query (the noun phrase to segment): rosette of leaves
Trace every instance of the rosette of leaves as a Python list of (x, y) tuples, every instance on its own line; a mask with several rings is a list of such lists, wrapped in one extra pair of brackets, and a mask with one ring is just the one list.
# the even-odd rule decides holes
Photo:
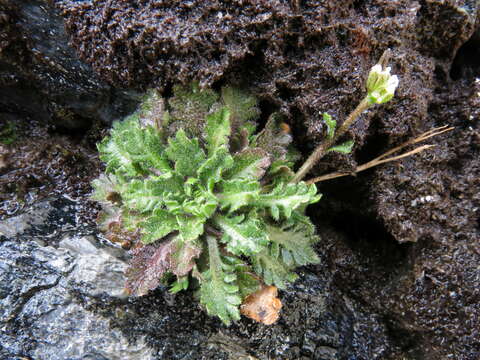
[(218, 316), (226, 325), (240, 317), (239, 306), (246, 297), (258, 289), (263, 283), (284, 289), (287, 283), (295, 280), (295, 267), (319, 262), (312, 246), (317, 240), (312, 223), (304, 214), (306, 206), (319, 200), (316, 187), (303, 182), (291, 183), (293, 153), (290, 148), (291, 136), (281, 129), (279, 116), (271, 116), (264, 129), (256, 133), (255, 121), (258, 114), (255, 99), (243, 92), (232, 88), (224, 88), (219, 96), (211, 90), (200, 90), (196, 84), (188, 87), (174, 88), (174, 96), (167, 102), (160, 98), (156, 92), (150, 92), (137, 112), (124, 120), (114, 124), (110, 135), (98, 145), (101, 159), (106, 163), (105, 174), (93, 182), (95, 191), (93, 197), (102, 204), (103, 210), (99, 219), (104, 231), (128, 238), (134, 242), (130, 264), (126, 274), (126, 289), (133, 295), (143, 295), (163, 283), (171, 286), (172, 293), (191, 287), (197, 287), (200, 301), (209, 314)]

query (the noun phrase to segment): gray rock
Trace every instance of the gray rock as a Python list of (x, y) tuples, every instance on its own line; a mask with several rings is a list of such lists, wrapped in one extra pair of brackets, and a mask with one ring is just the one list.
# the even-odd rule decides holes
[[(64, 237), (60, 242), (58, 248), (40, 245), (30, 236), (26, 235), (26, 230), (48, 218), (49, 210), (53, 209), (48, 202), (36, 207), (37, 215), (36, 221), (31, 222), (32, 211), (0, 223), (3, 235), (15, 236), (19, 238), (0, 242), (0, 358), (4, 359), (25, 356), (35, 359), (55, 360), (74, 359), (152, 359), (152, 351), (140, 336), (134, 343), (127, 338), (121, 330), (111, 328), (109, 319), (88, 309), (88, 302), (95, 298), (110, 299), (123, 296), (123, 274), (125, 263), (111, 254), (92, 236), (77, 237)], [(86, 299), (86, 303), (82, 302), (79, 298)]]
[(91, 237), (68, 237), (62, 240), (59, 244), (60, 248), (68, 249), (77, 258), (73, 270), (68, 278), (72, 285), (81, 287), (84, 294), (92, 297), (104, 295), (112, 297), (126, 297), (124, 290), (124, 273), (126, 264), (122, 261), (113, 256), (103, 249), (100, 249), (95, 243), (95, 238)]

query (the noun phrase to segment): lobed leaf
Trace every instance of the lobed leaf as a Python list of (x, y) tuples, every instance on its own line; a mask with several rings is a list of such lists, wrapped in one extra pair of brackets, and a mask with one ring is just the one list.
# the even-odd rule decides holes
[(336, 120), (332, 119), (332, 118), (329, 114), (325, 112), (322, 116), (323, 116), (323, 120), (325, 123), (327, 127), (327, 138), (331, 139), (334, 136), (336, 128)]
[(269, 243), (268, 237), (265, 231), (265, 225), (262, 221), (252, 216), (245, 217), (245, 215), (231, 217), (216, 215), (213, 219), (214, 222), (223, 232), (222, 242), (227, 244), (227, 250), (232, 253), (238, 255), (253, 255), (259, 252), (263, 247)]
[(180, 226), (177, 221), (177, 217), (166, 210), (160, 208), (153, 211), (152, 215), (148, 217), (143, 221), (140, 224), (141, 229), (143, 234), (141, 240), (145, 244), (149, 244), (161, 239), (174, 231), (179, 230)]
[(337, 152), (344, 154), (348, 154), (351, 153), (352, 150), (354, 145), (354, 141), (352, 140), (350, 140), (343, 143), (332, 147), (327, 150), (328, 152), (332, 151)]
[(170, 111), (169, 111), (171, 124), (169, 131), (174, 134), (179, 129), (183, 129), (190, 136), (201, 139), (204, 132), (205, 118), (216, 103), (218, 99), (218, 95), (211, 89), (201, 89), (197, 81), (187, 86), (177, 85), (173, 87), (173, 97), (168, 100)]
[(315, 264), (319, 263), (319, 258), (312, 246), (315, 243), (320, 239), (312, 233), (310, 227), (297, 222), (296, 224), (286, 228), (282, 228), (274, 226), (267, 225), (267, 230), (269, 238), (271, 241), (272, 252), (276, 253), (278, 252), (285, 264), (289, 266), (303, 266), (309, 264)]
[(271, 158), (267, 152), (260, 148), (248, 148), (234, 155), (234, 162), (232, 168), (227, 173), (225, 178), (232, 179), (261, 179), (271, 164)]
[(164, 154), (164, 146), (157, 132), (152, 127), (142, 128), (139, 123), (139, 116), (137, 112), (122, 122), (115, 122), (111, 131), (111, 136), (106, 138), (97, 146), (100, 154), (100, 159), (106, 163), (106, 173), (122, 173), (128, 176), (135, 176), (142, 173), (148, 173), (150, 168), (154, 168), (159, 172), (168, 172), (172, 170)]
[(175, 163), (175, 171), (178, 175), (187, 176), (195, 176), (198, 167), (206, 158), (204, 151), (200, 147), (197, 139), (189, 139), (183, 129), (180, 129), (176, 134), (175, 138), (170, 138), (168, 142), (168, 147), (164, 150), (169, 160)]
[(231, 135), (230, 117), (230, 113), (227, 108), (223, 107), (218, 111), (211, 114), (207, 115), (206, 120), (206, 125), (205, 129), (207, 150), (209, 155), (211, 155), (219, 148), (228, 144), (230, 133)]
[(162, 242), (164, 243), (145, 245), (132, 251), (132, 258), (127, 269), (125, 274), (127, 279), (125, 287), (130, 294), (137, 296), (142, 296), (147, 294), (149, 290), (153, 290), (159, 286), (162, 277), (170, 268), (170, 255), (174, 249), (172, 241)]
[(262, 194), (261, 193), (256, 203), (257, 206), (268, 208), (272, 217), (276, 220), (279, 220), (282, 214), (286, 218), (290, 217), (293, 211), (301, 206), (313, 203), (319, 200), (322, 196), (316, 194), (317, 190), (315, 184), (308, 185), (304, 182), (294, 183), (284, 183), (282, 182), (275, 187), (270, 193)]
[(182, 196), (183, 192), (183, 179), (177, 175), (170, 173), (168, 177), (152, 176), (146, 179), (139, 179), (131, 180), (125, 188), (122, 194), (125, 204), (131, 209), (133, 209), (143, 213), (153, 211), (154, 209), (162, 207), (167, 199), (171, 199), (173, 195)]
[(215, 238), (207, 236), (209, 259), (209, 269), (201, 273), (200, 290), (200, 301), (206, 308), (207, 312), (211, 315), (217, 315), (226, 325), (230, 324), (232, 320), (240, 320), (239, 306), (242, 300), (240, 296), (238, 284), (234, 266), (224, 262), (219, 252), (218, 245)]
[(264, 249), (251, 258), (254, 270), (260, 276), (267, 285), (274, 285), (281, 289), (286, 289), (286, 283), (295, 281), (298, 277), (293, 271), (293, 267), (285, 263), (274, 246), (269, 247)]
[(212, 193), (215, 184), (219, 182), (222, 178), (223, 172), (229, 169), (233, 166), (234, 161), (232, 157), (229, 153), (227, 147), (220, 147), (214, 151), (212, 155), (199, 167), (197, 171), (197, 175), (205, 189)]
[(245, 206), (253, 204), (259, 196), (261, 188), (259, 183), (257, 181), (238, 179), (220, 182), (219, 191), (217, 195), (221, 209), (223, 210), (228, 209), (231, 213)]

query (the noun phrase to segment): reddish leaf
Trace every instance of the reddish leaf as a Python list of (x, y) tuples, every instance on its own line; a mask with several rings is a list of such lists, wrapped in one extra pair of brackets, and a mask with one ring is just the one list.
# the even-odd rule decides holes
[(193, 258), (198, 258), (202, 251), (199, 245), (197, 247), (195, 243), (191, 242), (183, 243), (179, 238), (175, 242), (175, 251), (171, 257), (171, 271), (179, 277), (187, 275), (192, 269), (195, 263)]
[(141, 296), (147, 294), (149, 290), (155, 289), (160, 283), (162, 276), (171, 269), (171, 254), (176, 249), (172, 240), (160, 243), (145, 245), (132, 251), (132, 258), (126, 272), (127, 281), (125, 286), (127, 291), (132, 295)]

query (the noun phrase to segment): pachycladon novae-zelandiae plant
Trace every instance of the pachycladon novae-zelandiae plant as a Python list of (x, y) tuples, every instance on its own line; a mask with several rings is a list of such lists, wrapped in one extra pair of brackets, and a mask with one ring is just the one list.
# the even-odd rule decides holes
[(398, 77), (390, 75), (390, 69), (379, 64), (373, 67), (367, 81), (367, 95), (337, 130), (336, 122), (327, 114), (322, 114), (327, 130), (326, 137), (295, 174), (292, 169), (296, 153), (291, 147), (291, 135), (283, 130), (282, 121), (276, 113), (271, 116), (262, 130), (257, 133), (255, 121), (259, 114), (255, 98), (242, 91), (228, 87), (222, 89), (220, 97), (213, 90), (201, 89), (196, 85), (174, 87), (174, 97), (165, 102), (154, 90), (148, 93), (138, 111), (123, 121), (115, 123), (110, 135), (98, 145), (101, 159), (106, 163), (106, 173), (92, 183), (95, 190), (93, 198), (102, 204), (99, 221), (108, 238), (133, 242), (132, 257), (127, 272), (126, 290), (133, 295), (143, 295), (162, 283), (170, 285), (172, 293), (187, 289), (191, 283), (198, 291), (200, 302), (210, 314), (218, 316), (226, 325), (240, 317), (239, 305), (250, 295), (263, 289), (265, 283), (282, 289), (297, 277), (293, 270), (299, 266), (318, 263), (319, 259), (312, 246), (318, 241), (313, 224), (304, 213), (306, 207), (320, 199), (315, 185), (302, 182), (303, 177), (324, 154), (330, 151), (350, 153), (354, 141), (334, 145), (360, 114), (374, 104), (383, 104), (391, 99), (398, 84)]
[(212, 90), (200, 90), (196, 84), (188, 87), (176, 87), (174, 97), (167, 103), (152, 90), (146, 97), (139, 111), (113, 126), (110, 136), (98, 145), (101, 159), (106, 163), (105, 174), (93, 182), (94, 199), (101, 202), (103, 209), (99, 217), (101, 225), (108, 235), (127, 238), (135, 242), (129, 267), (126, 272), (127, 280), (126, 287), (130, 294), (143, 295), (163, 282), (171, 285), (171, 291), (176, 292), (187, 288), (192, 281), (199, 290), (199, 299), (210, 315), (216, 315), (227, 324), (240, 318), (239, 306), (246, 297), (258, 289), (264, 283), (284, 289), (287, 283), (295, 279), (294, 267), (315, 263), (319, 260), (312, 246), (318, 239), (310, 219), (303, 214), (306, 206), (320, 200), (315, 185), (308, 185), (303, 182), (291, 183), (294, 152), (290, 147), (291, 136), (281, 128), (279, 116), (272, 115), (263, 130), (255, 134), (258, 112), (255, 99), (244, 92), (224, 87), (219, 98)]

